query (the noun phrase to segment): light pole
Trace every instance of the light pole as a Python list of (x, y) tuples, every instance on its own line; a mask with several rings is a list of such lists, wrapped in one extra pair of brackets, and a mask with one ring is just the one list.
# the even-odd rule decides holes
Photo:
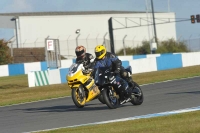
[(80, 35), (80, 29), (77, 29), (75, 33), (78, 34), (76, 38), (76, 46), (78, 46), (78, 38)]
[(126, 54), (126, 48), (125, 43), (125, 39), (127, 35), (125, 35), (123, 39), (123, 43), (124, 51), (123, 49), (124, 55), (125, 57)]
[[(152, 42), (150, 32), (150, 28), (152, 29), (152, 26), (151, 28), (149, 24), (149, 7), (148, 0), (145, 0), (146, 4), (146, 10), (147, 22), (148, 30), (149, 44), (151, 48), (151, 44)], [(149, 50), (151, 51), (151, 49)], [(153, 35), (153, 32), (152, 33)], [(151, 53), (152, 53), (153, 52), (151, 52)]]
[(19, 47), (18, 40), (18, 31), (17, 22), (17, 18), (12, 18), (11, 21), (15, 21), (15, 32), (16, 36), (15, 34), (16, 40), (17, 49)]
[(151, 0), (151, 6), (152, 10), (153, 22), (154, 30), (154, 34), (156, 45), (157, 43), (157, 38), (156, 27), (155, 20), (154, 11), (153, 0)]

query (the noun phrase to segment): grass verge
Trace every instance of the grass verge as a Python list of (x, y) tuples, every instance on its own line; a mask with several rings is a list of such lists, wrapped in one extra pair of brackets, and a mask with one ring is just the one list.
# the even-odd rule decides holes
[(78, 127), (72, 128), (65, 128), (56, 130), (39, 132), (42, 133), (89, 133), (87, 132), (94, 133), (199, 133), (200, 129), (200, 117), (197, 117), (200, 115), (200, 111), (196, 111), (194, 112), (186, 113), (173, 115), (167, 116), (158, 117), (143, 119), (133, 120), (122, 122), (118, 122), (106, 124), (87, 126)]
[[(15, 104), (34, 101), (42, 100), (46, 99), (55, 98), (66, 96), (70, 96), (71, 92), (71, 90), (68, 86), (67, 84), (63, 84), (53, 85), (38, 87), (29, 88), (28, 85), (28, 79), (27, 75), (22, 75), (18, 76), (0, 77), (0, 106), (10, 105)], [(177, 79), (189, 77), (200, 76), (200, 67), (199, 65), (197, 66), (187, 67), (183, 68), (160, 71), (152, 72), (145, 73), (135, 74), (132, 76), (135, 82), (136, 81), (139, 85), (143, 84), (152, 83), (168, 80), (173, 79)]]

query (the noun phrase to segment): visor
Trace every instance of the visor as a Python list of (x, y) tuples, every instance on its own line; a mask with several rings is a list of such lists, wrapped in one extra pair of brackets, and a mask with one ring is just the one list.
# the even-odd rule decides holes
[(80, 51), (76, 51), (77, 58), (78, 57), (79, 57), (83, 55), (84, 54), (84, 50)]
[(99, 52), (95, 52), (95, 54), (97, 58), (101, 56), (104, 52), (104, 50), (103, 50)]

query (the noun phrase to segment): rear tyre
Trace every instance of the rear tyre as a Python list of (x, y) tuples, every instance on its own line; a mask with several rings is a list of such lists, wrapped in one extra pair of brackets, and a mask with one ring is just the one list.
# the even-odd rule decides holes
[(78, 87), (80, 88), (72, 88), (71, 95), (72, 95), (72, 99), (75, 105), (79, 108), (83, 108), (84, 107), (86, 102), (86, 98), (84, 90), (85, 89), (81, 86)]
[(135, 86), (132, 90), (132, 98), (131, 103), (134, 105), (141, 105), (143, 103), (144, 99), (143, 93), (141, 88), (140, 87), (136, 82), (135, 85)]
[(111, 109), (115, 109), (119, 106), (119, 102), (117, 97), (116, 94), (115, 90), (111, 87), (106, 87), (108, 88), (105, 88), (102, 90), (102, 94), (104, 98), (106, 105)]

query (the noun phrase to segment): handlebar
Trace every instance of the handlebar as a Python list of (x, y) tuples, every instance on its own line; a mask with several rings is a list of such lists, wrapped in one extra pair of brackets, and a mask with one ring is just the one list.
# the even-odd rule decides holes
[(88, 74), (92, 72), (94, 70), (90, 69), (86, 69), (84, 70), (81, 71), (85, 74)]

